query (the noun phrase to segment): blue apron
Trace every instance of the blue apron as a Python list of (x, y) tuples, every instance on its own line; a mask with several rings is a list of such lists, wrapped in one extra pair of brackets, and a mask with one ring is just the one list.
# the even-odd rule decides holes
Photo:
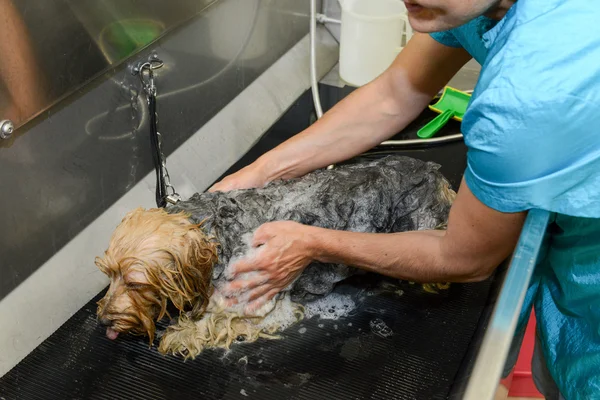
[(447, 46), (465, 48), (483, 67), (462, 125), (468, 152), (468, 163), (464, 178), (472, 193), (486, 205), (502, 212), (517, 212), (537, 208), (557, 213), (552, 225), (548, 252), (536, 268), (520, 320), (520, 328), (526, 323), (529, 308), (534, 304), (543, 351), (550, 372), (565, 399), (600, 399), (600, 24), (600, 4), (586, 0), (518, 0), (500, 22), (481, 17), (455, 29), (431, 34), (434, 39)]

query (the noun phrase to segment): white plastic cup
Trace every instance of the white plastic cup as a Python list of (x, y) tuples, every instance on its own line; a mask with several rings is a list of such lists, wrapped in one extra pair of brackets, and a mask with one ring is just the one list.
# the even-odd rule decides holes
[(339, 0), (342, 9), (339, 64), (340, 78), (348, 84), (357, 87), (365, 85), (377, 77), (390, 66), (412, 34), (412, 30), (409, 23), (406, 8), (401, 0)]

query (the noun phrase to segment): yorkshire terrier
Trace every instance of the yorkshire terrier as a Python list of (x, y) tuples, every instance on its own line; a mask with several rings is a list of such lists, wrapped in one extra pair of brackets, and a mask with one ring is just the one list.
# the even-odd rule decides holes
[(96, 258), (96, 265), (111, 279), (107, 294), (98, 303), (98, 321), (105, 326), (107, 338), (116, 339), (119, 334), (129, 333), (147, 335), (152, 344), (156, 330), (155, 323), (166, 315), (169, 302), (178, 311), (179, 321), (166, 329), (158, 349), (163, 353), (177, 353), (194, 358), (204, 347), (227, 347), (234, 341), (253, 341), (260, 337), (270, 337), (281, 328), (281, 323), (273, 319), (267, 323), (269, 313), (286, 305), (296, 319), (303, 318), (300, 303), (329, 294), (338, 282), (357, 272), (355, 268), (344, 265), (313, 263), (287, 288), (263, 308), (249, 315), (238, 306), (226, 306), (217, 288), (228, 279), (227, 266), (251, 252), (248, 238), (263, 223), (280, 220), (289, 220), (330, 229), (364, 232), (387, 233), (414, 230), (436, 229), (445, 223), (455, 194), (435, 164), (401, 156), (390, 156), (373, 161), (363, 161), (315, 171), (297, 179), (275, 181), (261, 188), (197, 194), (166, 209), (134, 210), (127, 214), (113, 234), (104, 256)]

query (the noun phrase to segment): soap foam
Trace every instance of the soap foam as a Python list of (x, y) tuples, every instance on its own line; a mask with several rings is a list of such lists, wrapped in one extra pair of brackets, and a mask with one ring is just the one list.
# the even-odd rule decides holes
[(298, 316), (296, 312), (298, 306), (290, 300), (290, 296), (287, 294), (277, 302), (274, 309), (260, 322), (259, 327), (266, 328), (274, 326), (278, 326), (280, 331), (283, 331), (298, 321)]
[(342, 317), (348, 316), (356, 307), (355, 303), (349, 295), (344, 295), (334, 293), (307, 304), (304, 306), (306, 319), (310, 319), (314, 316), (319, 316), (320, 319), (332, 320), (336, 320)]
[(232, 266), (238, 262), (242, 260), (251, 260), (255, 258), (258, 248), (253, 247), (252, 244), (254, 232), (249, 232), (242, 235), (240, 239), (242, 246), (243, 251), (241, 254), (233, 255), (225, 267), (223, 272), (226, 279), (233, 279)]
[[(325, 320), (335, 320), (349, 315), (356, 307), (354, 300), (348, 295), (343, 295), (332, 293), (327, 296), (304, 305), (304, 318), (309, 319), (315, 316)], [(298, 312), (299, 308), (297, 303), (292, 302), (289, 293), (285, 293), (275, 305), (274, 309), (268, 313), (258, 326), (264, 329), (276, 326), (280, 332), (285, 330), (299, 321), (299, 317)], [(302, 333), (306, 332), (305, 328), (301, 328), (298, 332)]]

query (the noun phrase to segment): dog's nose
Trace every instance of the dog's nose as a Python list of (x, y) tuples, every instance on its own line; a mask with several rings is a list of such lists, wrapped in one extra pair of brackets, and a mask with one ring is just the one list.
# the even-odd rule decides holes
[(112, 321), (109, 319), (105, 317), (99, 317), (98, 320), (100, 324), (107, 327), (112, 325)]

